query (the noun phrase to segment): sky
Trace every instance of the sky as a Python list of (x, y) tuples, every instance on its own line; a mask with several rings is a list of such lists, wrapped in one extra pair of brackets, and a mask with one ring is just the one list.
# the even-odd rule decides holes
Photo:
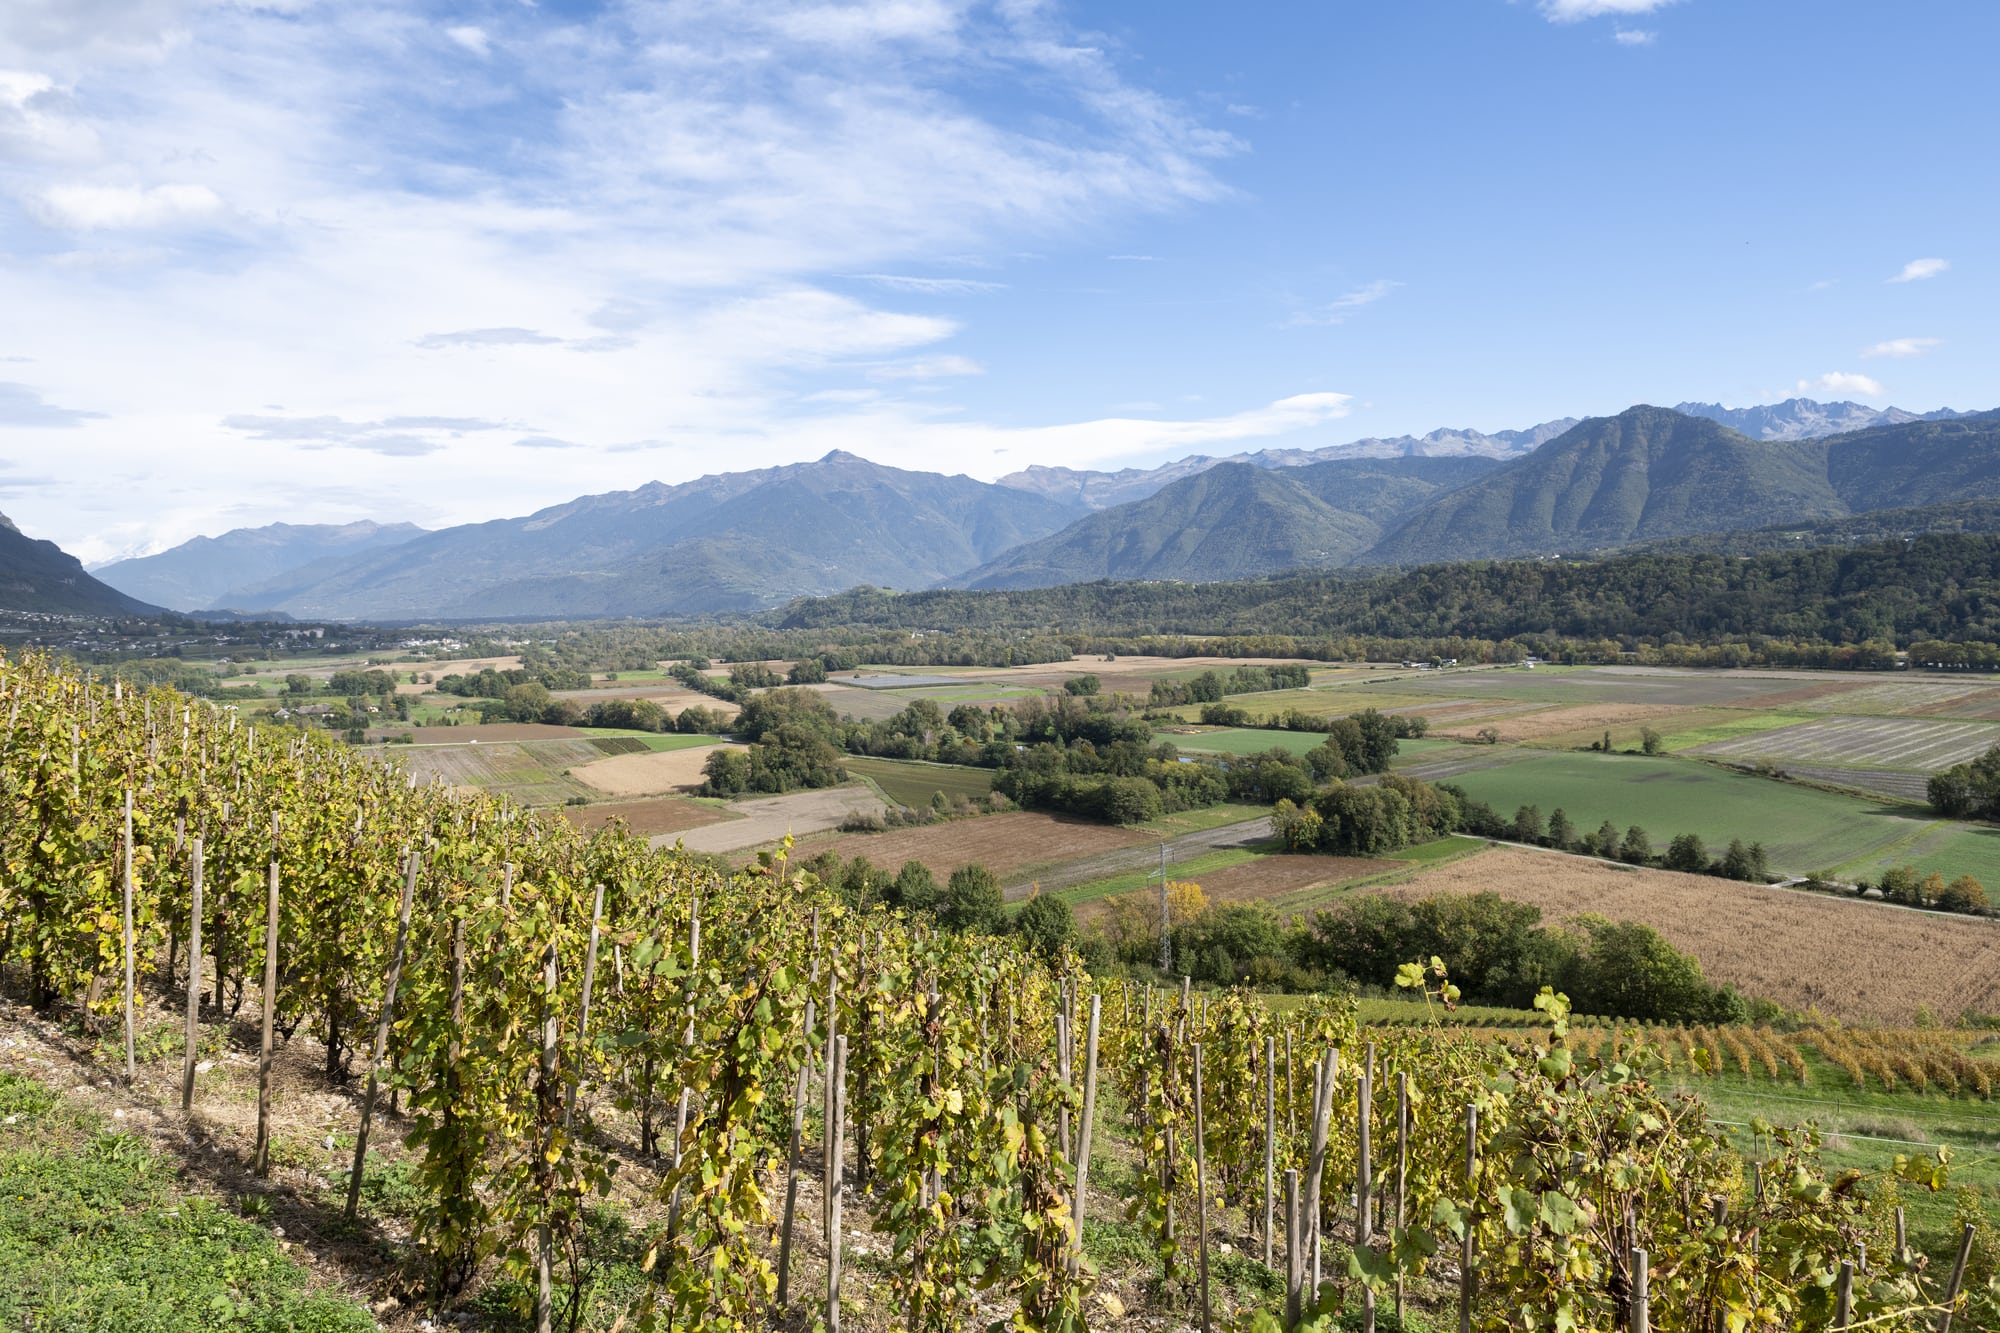
[(2000, 4), (1968, 0), (1312, 0), (1306, 2), (975, 0), (5, 0), (0, 5), (0, 511), (93, 563), (263, 522), (413, 521), (431, 527), (527, 513), (574, 496), (852, 451), (883, 464), (993, 478), (1034, 463), (1101, 468), (1459, 427), (1495, 430), (1690, 398), (1742, 406), (1798, 395), (1918, 409), (2000, 407), (2000, 231), (1987, 63), (2000, 37)]

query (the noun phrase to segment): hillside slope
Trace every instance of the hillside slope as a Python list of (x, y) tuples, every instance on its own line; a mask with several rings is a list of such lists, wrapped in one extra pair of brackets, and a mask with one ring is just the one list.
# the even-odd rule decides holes
[(1345, 460), (1274, 469), (1228, 461), (1174, 482), (1145, 499), (1098, 511), (1053, 535), (1022, 546), (946, 582), (971, 588), (1022, 588), (1109, 578), (1207, 581), (1251, 577), (1290, 569), (1344, 565), (1379, 539), (1386, 526), (1436, 494), (1472, 480), (1498, 465), (1484, 457), (1405, 458)]
[(114, 562), (94, 572), (100, 580), (134, 597), (186, 612), (227, 607), (242, 610), (262, 609), (233, 595), (237, 590), (253, 588), (317, 562), (348, 559), (365, 552), (398, 545), (423, 534), (424, 530), (409, 522), (385, 525), (366, 520), (342, 525), (298, 525), (283, 523), (232, 530), (216, 537), (197, 537), (160, 553)]
[(1818, 441), (1754, 441), (1713, 421), (1642, 405), (1613, 417), (1587, 420), (1541, 449), (1423, 507), (1361, 559), (1364, 564), (1405, 564), (1603, 549), (1697, 532), (1763, 527), (1779, 522), (1838, 517), (1850, 512), (1826, 475), (1827, 445)]
[(86, 572), (80, 562), (52, 542), (27, 537), (5, 516), (0, 514), (0, 610), (92, 616), (158, 614), (161, 608), (141, 601), (103, 583)]

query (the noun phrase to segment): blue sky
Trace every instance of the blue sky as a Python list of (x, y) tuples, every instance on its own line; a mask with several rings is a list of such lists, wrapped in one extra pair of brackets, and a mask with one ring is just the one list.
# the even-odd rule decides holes
[(1742, 405), (1802, 394), (1916, 408), (1996, 406), (1994, 113), (1983, 97), (2000, 5), (1783, 0), (1383, 0), (1280, 4), (766, 0), (758, 4), (313, 0), (9, 0), (0, 6), (0, 506), (25, 528), (97, 560), (239, 525), (368, 517), (439, 525), (525, 512), (576, 494), (852, 451), (889, 464), (993, 477), (1031, 463), (1106, 467), (1460, 426), (1492, 430), (1688, 397)]

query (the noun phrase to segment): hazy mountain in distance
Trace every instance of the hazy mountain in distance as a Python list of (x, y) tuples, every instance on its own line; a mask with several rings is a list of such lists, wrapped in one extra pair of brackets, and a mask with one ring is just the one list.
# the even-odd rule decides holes
[(958, 476), (898, 470), (836, 450), (816, 461), (578, 498), (523, 517), (449, 528), (340, 562), (303, 587), (250, 589), (247, 599), (304, 618), (397, 620), (704, 615), (757, 609), (808, 591), (834, 591), (862, 583), (919, 588), (1065, 526), (1076, 510), (1043, 497)]
[(1387, 526), (1440, 492), (1459, 486), (1499, 465), (1494, 459), (1475, 457), (1348, 458), (1277, 468), (1231, 459), (1174, 481), (1147, 497), (1092, 513), (1053, 535), (1026, 544), (946, 582), (969, 588), (1024, 588), (1103, 579), (1169, 579), (1211, 581), (1253, 577), (1290, 569), (1346, 565), (1378, 540)]
[(106, 584), (86, 572), (80, 561), (52, 542), (26, 537), (6, 515), (0, 515), (0, 610), (94, 616), (158, 614), (161, 610)]
[(1090, 509), (1102, 509), (1142, 499), (1173, 482), (1224, 463), (1243, 463), (1269, 469), (1308, 466), (1321, 462), (1355, 458), (1434, 457), (1481, 457), (1503, 459), (1526, 454), (1575, 425), (1576, 418), (1562, 418), (1522, 430), (1508, 430), (1490, 434), (1468, 429), (1439, 429), (1422, 436), (1372, 437), (1314, 449), (1274, 448), (1222, 457), (1194, 455), (1150, 469), (1130, 468), (1109, 472), (1035, 465), (998, 479), (998, 483)]
[(1823, 437), (1877, 426), (1952, 419), (1969, 414), (1946, 408), (1920, 414), (1893, 407), (1877, 410), (1851, 401), (1824, 403), (1797, 397), (1774, 404), (1732, 409), (1717, 403), (1682, 402), (1672, 409), (1680, 413), (1715, 420), (1751, 438), (1767, 440), (1791, 440)]
[(263, 609), (234, 596), (237, 590), (255, 587), (303, 566), (397, 545), (423, 534), (425, 530), (410, 523), (382, 524), (366, 520), (340, 525), (275, 523), (260, 527), (235, 529), (215, 537), (200, 536), (156, 554), (113, 562), (94, 571), (99, 579), (137, 598), (182, 611), (228, 608), (243, 610)]

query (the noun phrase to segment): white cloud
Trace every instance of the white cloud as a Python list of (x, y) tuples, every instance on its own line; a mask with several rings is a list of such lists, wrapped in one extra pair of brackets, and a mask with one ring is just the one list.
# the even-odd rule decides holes
[(1874, 344), (1863, 350), (1859, 355), (1865, 359), (1880, 358), (1903, 359), (1918, 357), (1942, 345), (1943, 339), (1929, 337), (1891, 339)]
[(1629, 29), (1621, 29), (1614, 32), (1614, 40), (1619, 44), (1629, 46), (1642, 46), (1655, 44), (1658, 34), (1652, 30)]
[(151, 228), (200, 219), (221, 211), (223, 201), (210, 187), (197, 184), (166, 184), (151, 187), (65, 184), (48, 187), (30, 200), (30, 210), (47, 225), (77, 230)]
[(1797, 384), (1797, 393), (1852, 394), (1870, 398), (1881, 398), (1886, 396), (1886, 390), (1881, 383), (1868, 376), (1855, 373), (1837, 372), (1828, 372), (1813, 380), (1801, 379)]
[(1899, 274), (1888, 281), (1897, 283), (1924, 280), (1938, 275), (1948, 270), (1950, 266), (1946, 259), (1934, 257), (1914, 259), (1905, 265)]
[(478, 56), (485, 57), (490, 53), (491, 46), (489, 34), (482, 28), (473, 25), (450, 26), (444, 30), (447, 37), (458, 45)]
[(1291, 327), (1341, 324), (1356, 310), (1378, 301), (1403, 284), (1389, 280), (1376, 280), (1346, 293), (1330, 302), (1313, 310), (1295, 313), (1286, 323)]
[[(61, 407), (44, 401), (40, 393), (26, 385), (0, 381), (0, 427), (39, 427), (63, 429), (76, 427), (86, 420), (98, 418), (104, 414)], [(24, 358), (6, 358), (11, 361)]]
[[(933, 469), (982, 427), (949, 394), (982, 367), (944, 349), (958, 322), (887, 306), (986, 290), (951, 274), (956, 256), (999, 256), (979, 278), (1004, 286), (1016, 266), (1104, 253), (1138, 221), (1228, 196), (1216, 164), (1244, 145), (1133, 78), (1133, 63), (1043, 4), (908, 0), (743, 5), (473, 6), (456, 34), (411, 0), (350, 5), (288, 0), (0, 0), (0, 110), (7, 195), (54, 228), (0, 263), (0, 309), (35, 311), (36, 390), (59, 404), (9, 436), (57, 461), (35, 523), (80, 553), (107, 556), (216, 529), (210, 518), (406, 518), (432, 525), (524, 512), (570, 495), (634, 485), (633, 460), (600, 445), (639, 440), (666, 480), (817, 455), (835, 446)], [(523, 439), (578, 441), (558, 469)], [(1064, 438), (1126, 448), (1124, 428), (1092, 428)], [(357, 485), (357, 450), (382, 458)]]
[(1540, 0), (1539, 9), (1551, 22), (1567, 23), (1605, 16), (1629, 16), (1651, 14), (1674, 0)]
[(1004, 283), (968, 279), (924, 277), (887, 274), (854, 274), (854, 279), (870, 282), (896, 291), (919, 294), (946, 295), (961, 295), (982, 294), (1006, 289)]
[(880, 367), (869, 371), (871, 377), (880, 380), (895, 380), (899, 379), (922, 380), (984, 374), (986, 369), (973, 359), (960, 355), (944, 355)]

